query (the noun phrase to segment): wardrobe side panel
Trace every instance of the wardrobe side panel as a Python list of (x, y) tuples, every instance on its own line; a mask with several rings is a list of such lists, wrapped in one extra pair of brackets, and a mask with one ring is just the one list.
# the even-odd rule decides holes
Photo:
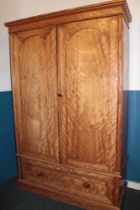
[(122, 19), (122, 24), (123, 34), (122, 39), (123, 37), (122, 47), (123, 57), (122, 55), (123, 60), (122, 65), (123, 73), (122, 71), (123, 77), (122, 75), (123, 83), (123, 115), (122, 113), (123, 119), (123, 125), (122, 144), (122, 169), (124, 179), (125, 177), (125, 168), (128, 158), (127, 153), (127, 149), (128, 131), (128, 100), (129, 82), (129, 30), (128, 26), (125, 21), (126, 20)]

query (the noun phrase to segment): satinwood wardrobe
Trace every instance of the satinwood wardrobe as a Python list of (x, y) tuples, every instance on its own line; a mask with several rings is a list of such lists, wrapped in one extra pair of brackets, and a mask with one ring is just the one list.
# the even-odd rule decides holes
[(127, 129), (127, 93), (125, 90), (128, 84), (128, 32), (131, 15), (125, 0), (117, 0), (107, 2), (33, 17), (10, 22), (5, 24), (9, 29), (12, 83), (15, 126), (17, 157), (19, 173), (17, 184), (24, 189), (41, 194), (74, 205), (87, 209), (96, 210), (119, 210), (121, 205), (125, 187), (125, 168), (127, 157), (126, 149)]

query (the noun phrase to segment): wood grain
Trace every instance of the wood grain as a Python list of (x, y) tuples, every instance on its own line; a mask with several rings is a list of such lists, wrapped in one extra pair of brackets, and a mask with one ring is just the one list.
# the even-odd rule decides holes
[(126, 157), (126, 138), (127, 129), (123, 125), (127, 123), (127, 97), (124, 96), (124, 90), (128, 80), (128, 30), (131, 19), (131, 15), (125, 0), (116, 0), (108, 2), (34, 17), (6, 23), (9, 29), (10, 35), (10, 48), (12, 81), (14, 112), (16, 140), (17, 154), (19, 173), (18, 185), (24, 189), (45, 195), (50, 197), (85, 209), (96, 210), (119, 210), (122, 197), (122, 190), (120, 186), (120, 182), (125, 170), (124, 157)]
[(75, 195), (71, 195), (66, 193), (54, 191), (45, 187), (41, 186), (37, 184), (31, 183), (24, 180), (20, 180), (20, 178), (17, 183), (20, 188), (27, 191), (27, 190), (40, 195), (44, 195), (50, 198), (63, 202), (68, 203), (75, 206), (79, 207), (83, 209), (90, 210), (120, 210), (120, 208), (115, 206), (105, 205), (107, 204), (101, 204), (100, 202), (96, 202), (91, 200), (82, 199), (79, 197)]
[(66, 173), (56, 169), (53, 169), (53, 170), (48, 167), (43, 167), (32, 161), (28, 161), (28, 162), (23, 159), (22, 160), (22, 176), (25, 181), (41, 185), (46, 186), (46, 188), (67, 193), (74, 195), (76, 195), (82, 198), (88, 199), (106, 204), (112, 205), (113, 204), (117, 205), (118, 201), (118, 192), (117, 195), (114, 189), (114, 185), (118, 184), (117, 185), (116, 188), (120, 187), (119, 186), (119, 179), (107, 177), (105, 176), (96, 176), (96, 178), (91, 178), (88, 176), (79, 176), (75, 173)]
[(91, 177), (96, 178), (98, 175), (98, 177), (107, 176), (107, 177), (121, 179), (121, 176), (119, 174), (113, 173), (101, 173), (103, 172), (97, 173), (99, 172), (92, 170), (94, 169), (86, 169), (86, 170), (83, 168), (72, 167), (68, 165), (65, 164), (65, 165), (58, 163), (52, 162), (45, 160), (40, 159), (37, 157), (33, 157), (22, 154), (18, 154), (16, 155), (18, 160), (23, 159), (27, 160), (27, 162), (30, 161), (36, 162), (39, 165), (45, 167), (46, 165), (53, 170), (54, 169), (56, 169), (66, 173), (76, 173), (76, 174), (85, 176), (87, 175)]
[(122, 58), (120, 59), (122, 63), (121, 69), (123, 69), (122, 72), (122, 109), (122, 126), (121, 131), (122, 129), (122, 139), (121, 144), (122, 142), (121, 148), (122, 148), (120, 157), (123, 159), (120, 161), (122, 166), (125, 166), (123, 167), (122, 168), (122, 173), (124, 178), (126, 175), (126, 174), (125, 170), (128, 157), (127, 154), (127, 150), (128, 132), (128, 98), (129, 80), (129, 32), (128, 27), (123, 19), (122, 22), (122, 39), (121, 43), (122, 43), (121, 47), (122, 51)]
[(117, 106), (118, 68), (116, 64), (118, 59), (118, 41), (117, 37), (118, 33), (118, 18), (108, 18), (96, 20), (85, 21), (58, 26), (58, 45), (59, 77), (60, 75), (59, 84), (59, 91), (63, 93), (63, 96), (60, 101), (60, 116), (61, 126), (60, 128), (61, 160), (63, 164), (67, 164), (78, 167), (90, 168), (102, 172), (116, 172), (116, 140)]
[(114, 1), (110, 1), (103, 3), (94, 4), (82, 7), (55, 12), (49, 14), (36, 16), (29, 18), (19, 20), (10, 22), (5, 24), (9, 28), (9, 32), (11, 33), (19, 31), (23, 31), (33, 29), (50, 25), (54, 25), (68, 23), (77, 21), (93, 19), (114, 16), (122, 15), (127, 23), (131, 21), (131, 16), (126, 0), (112, 0)]
[(15, 121), (18, 122), (19, 135), (17, 136), (19, 144), (18, 151), (25, 154), (30, 154), (30, 156), (37, 156), (43, 159), (47, 159), (59, 162), (59, 154), (58, 129), (57, 106), (57, 92), (56, 65), (56, 31), (55, 27), (51, 27), (38, 30), (34, 30), (26, 32), (18, 33), (12, 36), (13, 40), (14, 55), (12, 56), (12, 60), (15, 64), (12, 74), (13, 80), (14, 104), (15, 110), (17, 109), (20, 111), (16, 112)]

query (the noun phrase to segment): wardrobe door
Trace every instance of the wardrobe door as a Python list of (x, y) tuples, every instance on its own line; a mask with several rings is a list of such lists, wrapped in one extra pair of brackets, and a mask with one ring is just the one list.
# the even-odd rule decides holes
[(118, 74), (118, 17), (110, 17), (106, 18), (71, 23), (58, 26), (58, 40), (59, 88), (59, 102), (60, 136), (61, 162), (64, 164), (89, 170), (93, 169), (102, 172), (116, 172), (118, 143), (116, 139), (117, 133), (117, 118)]
[(59, 162), (59, 145), (58, 134), (57, 91), (56, 52), (56, 27), (49, 27), (33, 30), (29, 30), (24, 32), (20, 32), (11, 35), (12, 72), (13, 88), (14, 100), (15, 122), (16, 127), (17, 149), (18, 154), (26, 155), (32, 157), (38, 158), (43, 160), (47, 160), (55, 162)]

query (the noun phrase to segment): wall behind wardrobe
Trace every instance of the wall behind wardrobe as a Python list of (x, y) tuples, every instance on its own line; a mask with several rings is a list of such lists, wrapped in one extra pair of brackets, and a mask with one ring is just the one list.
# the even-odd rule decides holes
[[(0, 0), (0, 182), (4, 181), (17, 174), (16, 166), (14, 133), (13, 124), (12, 99), (11, 92), (10, 67), (9, 56), (8, 37), (7, 28), (4, 27), (4, 22), (7, 22), (13, 20), (41, 14), (79, 6), (101, 2), (106, 0), (51, 0), (39, 0), (41, 1), (33, 0), (25, 0), (21, 1), (17, 0)], [(140, 74), (140, 60), (139, 56), (140, 44), (140, 14), (139, 10), (140, 6), (140, 0), (127, 0), (132, 14), (133, 20), (130, 26), (130, 74), (129, 72), (130, 79), (129, 83), (130, 85), (128, 90), (129, 92), (129, 122), (128, 145), (128, 149), (129, 159), (127, 169), (127, 178), (132, 181), (140, 182), (140, 169), (139, 165), (140, 159), (140, 154), (139, 150), (140, 146), (140, 131), (139, 127), (140, 123), (140, 114), (139, 110), (140, 104), (140, 80), (139, 82)]]

